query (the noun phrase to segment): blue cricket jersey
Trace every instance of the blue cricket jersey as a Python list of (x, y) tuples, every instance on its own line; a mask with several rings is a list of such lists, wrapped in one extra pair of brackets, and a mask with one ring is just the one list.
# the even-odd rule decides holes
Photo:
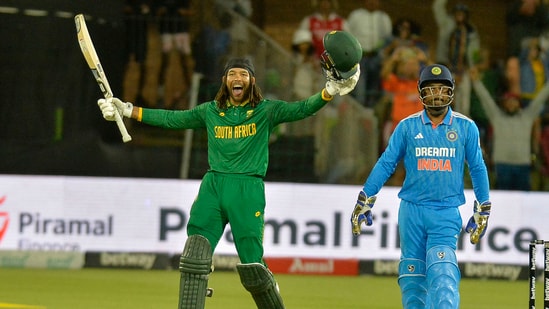
[(364, 185), (364, 192), (369, 196), (376, 195), (381, 189), (384, 184), (394, 172), (399, 161), (403, 158), (406, 172), (406, 176), (399, 194), (400, 199), (413, 203), (426, 206), (449, 207), (457, 207), (465, 203), (464, 188), (464, 167), (467, 162), (476, 199), (480, 202), (489, 201), (489, 183), (487, 169), (483, 159), (478, 128), (472, 120), (461, 114), (453, 111), (449, 108), (443, 122), (434, 127), (425, 110), (411, 115), (400, 122), (395, 129), (389, 141), (388, 146), (375, 165)]

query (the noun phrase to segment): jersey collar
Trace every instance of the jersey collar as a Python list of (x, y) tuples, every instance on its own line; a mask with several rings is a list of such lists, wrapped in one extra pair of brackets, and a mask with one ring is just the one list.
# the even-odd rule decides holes
[[(451, 125), (452, 122), (454, 117), (451, 107), (448, 107), (448, 111), (443, 120), (439, 125)], [(422, 111), (421, 117), (423, 124), (431, 124), (432, 126), (432, 122), (428, 116), (427, 111), (425, 110)]]
[(243, 107), (247, 105), (248, 105), (249, 101), (249, 100), (246, 101), (239, 105), (234, 105), (229, 101), (231, 100), (229, 100), (228, 99), (226, 104), (227, 108), (234, 107)]

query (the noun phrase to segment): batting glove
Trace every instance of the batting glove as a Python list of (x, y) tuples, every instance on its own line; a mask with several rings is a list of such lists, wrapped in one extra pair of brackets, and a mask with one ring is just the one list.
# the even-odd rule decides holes
[(474, 204), (473, 213), (466, 226), (465, 232), (470, 233), (470, 242), (473, 244), (477, 244), (484, 235), (488, 224), (488, 220), (490, 215), (491, 205), (491, 201), (486, 201), (482, 203), (475, 200)]
[(102, 112), (104, 119), (111, 121), (115, 121), (115, 112), (118, 112), (122, 116), (129, 118), (131, 118), (132, 113), (133, 109), (133, 104), (128, 102), (124, 102), (117, 98), (111, 98), (105, 99), (103, 98), (98, 100), (98, 104)]
[(342, 96), (347, 94), (351, 92), (355, 87), (359, 79), (360, 75), (360, 66), (358, 63), (357, 71), (350, 77), (346, 79), (339, 80), (329, 77), (328, 76), (327, 81), (325, 87), (326, 90), (330, 96), (334, 96), (338, 94)]
[(352, 232), (355, 236), (360, 235), (361, 231), (361, 226), (364, 221), (367, 226), (371, 226), (373, 222), (372, 217), (372, 213), (371, 209), (372, 209), (376, 200), (376, 196), (367, 197), (364, 191), (361, 191), (358, 196), (357, 202), (353, 211), (351, 218), (352, 228)]

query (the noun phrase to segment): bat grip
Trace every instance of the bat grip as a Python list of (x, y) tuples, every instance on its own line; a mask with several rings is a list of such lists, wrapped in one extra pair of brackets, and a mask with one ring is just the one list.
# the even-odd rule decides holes
[(114, 113), (115, 119), (115, 121), (122, 136), (123, 141), (124, 143), (128, 142), (132, 140), (132, 138), (129, 134), (126, 128), (122, 118), (120, 114), (116, 108)]

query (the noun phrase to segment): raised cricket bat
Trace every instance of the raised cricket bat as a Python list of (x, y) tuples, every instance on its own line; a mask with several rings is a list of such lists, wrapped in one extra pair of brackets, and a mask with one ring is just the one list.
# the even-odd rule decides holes
[[(95, 49), (86, 25), (85, 19), (83, 14), (79, 14), (75, 16), (75, 21), (78, 41), (83, 55), (97, 82), (103, 94), (106, 99), (114, 97), (109, 84), (107, 78)], [(114, 114), (116, 123), (121, 134), (124, 142), (128, 142), (132, 139), (127, 130), (121, 116), (116, 108)]]

